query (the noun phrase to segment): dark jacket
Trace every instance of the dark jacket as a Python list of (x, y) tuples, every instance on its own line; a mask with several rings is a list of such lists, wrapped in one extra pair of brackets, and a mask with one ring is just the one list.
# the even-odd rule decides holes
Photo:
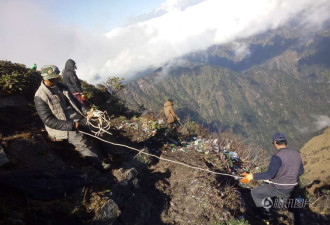
[(55, 94), (42, 82), (34, 97), (35, 105), (37, 111), (39, 116), (44, 124), (48, 133), (50, 137), (57, 139), (68, 139), (68, 131), (72, 131), (74, 128), (74, 123), (73, 119), (68, 119), (65, 114), (65, 106), (71, 105), (71, 106), (79, 115), (83, 116), (87, 111), (87, 109), (83, 107), (77, 99), (71, 94), (66, 86), (59, 83), (57, 85), (65, 97), (66, 104)]
[(76, 74), (75, 69), (75, 64), (76, 64), (72, 59), (68, 59), (66, 63), (63, 71), (62, 74), (64, 82), (64, 83), (69, 89), (71, 93), (75, 93), (77, 92), (82, 93), (81, 83)]
[[(298, 177), (304, 173), (304, 169), (301, 157), (298, 151), (285, 148), (281, 148), (283, 149), (278, 150), (277, 154), (271, 158), (271, 161), (268, 168), (268, 171), (261, 173), (254, 174), (253, 177), (256, 180), (261, 180), (272, 179), (273, 182), (281, 184), (294, 184), (298, 182)], [(295, 185), (274, 185), (278, 189), (293, 189)]]

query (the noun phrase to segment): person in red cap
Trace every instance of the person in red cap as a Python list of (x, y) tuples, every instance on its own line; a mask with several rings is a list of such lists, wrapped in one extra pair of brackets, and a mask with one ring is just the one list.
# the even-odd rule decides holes
[(249, 173), (243, 173), (244, 177), (241, 181), (243, 183), (247, 183), (253, 179), (258, 180), (266, 180), (271, 179), (272, 183), (271, 183), (257, 187), (251, 190), (251, 194), (254, 201), (257, 207), (271, 208), (271, 206), (264, 204), (269, 204), (269, 202), (265, 201), (267, 198), (274, 197), (280, 197), (287, 200), (290, 196), (294, 188), (298, 183), (298, 177), (304, 173), (304, 169), (301, 157), (299, 152), (295, 150), (289, 149), (287, 146), (287, 138), (283, 133), (279, 132), (273, 135), (272, 143), (277, 150), (277, 154), (271, 157), (270, 163), (266, 172), (253, 174)]

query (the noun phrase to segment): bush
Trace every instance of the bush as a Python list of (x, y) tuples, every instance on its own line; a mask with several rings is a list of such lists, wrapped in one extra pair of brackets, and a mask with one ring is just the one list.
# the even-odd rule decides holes
[(220, 223), (219, 225), (249, 225), (250, 223), (246, 220), (243, 218), (239, 219), (232, 219), (228, 221)]
[(33, 99), (34, 94), (39, 86), (41, 81), (41, 77), (40, 72), (33, 70), (28, 69), (25, 65), (16, 63), (12, 63), (9, 61), (0, 61), (0, 90), (1, 88), (0, 96), (18, 95), (22, 94), (28, 96), (28, 99)]
[(107, 111), (109, 115), (113, 115), (118, 116), (125, 114), (128, 110), (126, 106), (125, 107), (125, 102), (115, 95), (110, 94), (106, 87), (103, 86), (105, 85), (97, 85), (97, 87), (88, 83), (84, 81), (82, 81), (82, 86), (83, 92), (87, 99), (90, 104), (96, 108), (103, 111)]
[(187, 118), (186, 118), (184, 123), (183, 126), (181, 126), (179, 130), (180, 134), (183, 139), (187, 140), (193, 137), (200, 136), (198, 137), (203, 137), (207, 134), (207, 130), (200, 124), (194, 121), (191, 121), (189, 117)]

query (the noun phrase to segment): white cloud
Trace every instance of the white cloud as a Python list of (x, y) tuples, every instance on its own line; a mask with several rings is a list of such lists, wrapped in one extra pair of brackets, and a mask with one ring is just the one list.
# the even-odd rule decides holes
[[(166, 9), (167, 13), (159, 17), (142, 22), (126, 27), (117, 29), (110, 32), (107, 35), (111, 41), (123, 40), (128, 45), (120, 51), (115, 59), (109, 60), (105, 68), (110, 67), (121, 74), (128, 72), (131, 68), (140, 69), (147, 66), (158, 65), (183, 54), (206, 48), (212, 45), (234, 41), (239, 38), (243, 38), (270, 29), (276, 28), (299, 14), (303, 13), (305, 17), (303, 22), (306, 24), (315, 23), (320, 24), (329, 18), (329, 14), (321, 13), (319, 18), (316, 21), (316, 12), (330, 10), (329, 1), (316, 1), (306, 0), (286, 1), (280, 0), (274, 1), (256, 0), (252, 1), (240, 0), (227, 1), (211, 0), (200, 1), (196, 4), (188, 7), (183, 10), (179, 3), (189, 1), (181, 1), (169, 0), (166, 4), (162, 5), (161, 9)], [(249, 54), (248, 50), (245, 45), (241, 48), (237, 48), (237, 54)], [(125, 67), (122, 66), (124, 61)]]
[(244, 58), (249, 55), (250, 55), (250, 53), (249, 46), (245, 43), (243, 43), (233, 42), (233, 47), (235, 55), (235, 58), (239, 60), (243, 59)]
[(305, 134), (314, 132), (318, 131), (322, 129), (330, 126), (330, 120), (329, 116), (323, 115), (317, 115), (319, 116), (313, 115), (312, 118), (314, 118), (315, 121), (309, 126), (303, 127), (295, 126), (296, 128), (300, 132)]
[(330, 118), (328, 116), (322, 115), (318, 117), (316, 122), (314, 124), (316, 129), (319, 130), (320, 130), (329, 126), (330, 126)]
[(165, 3), (161, 4), (161, 5), (159, 8), (154, 11), (157, 12), (170, 12), (174, 10), (183, 10), (191, 6), (199, 3), (204, 1), (206, 0), (167, 0)]
[[(153, 66), (157, 67), (171, 59), (190, 52), (204, 49), (212, 45), (230, 42), (256, 34), (270, 29), (274, 29), (284, 24), (297, 16), (301, 17), (301, 22), (308, 27), (318, 27), (330, 17), (330, 1), (326, 0), (206, 0), (169, 0), (156, 10), (155, 17), (120, 28), (112, 30), (105, 36), (87, 33), (80, 29), (57, 24), (50, 17), (51, 13), (41, 6), (32, 1), (5, 0), (1, 5), (0, 12), (0, 58), (27, 64), (31, 64), (35, 62), (39, 65), (50, 64), (56, 64), (62, 69), (66, 60), (70, 58), (76, 60), (78, 67), (78, 74), (81, 78), (91, 82), (96, 74), (104, 80), (110, 75), (129, 76), (132, 72), (145, 69)], [(248, 49), (243, 46), (238, 46), (236, 54), (248, 54)]]

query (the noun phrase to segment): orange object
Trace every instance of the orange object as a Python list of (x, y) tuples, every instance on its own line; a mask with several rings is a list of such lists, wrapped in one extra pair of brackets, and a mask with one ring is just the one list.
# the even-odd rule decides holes
[(253, 178), (253, 174), (250, 174), (245, 172), (240, 175), (245, 177), (240, 180), (240, 181), (245, 184), (249, 183)]

